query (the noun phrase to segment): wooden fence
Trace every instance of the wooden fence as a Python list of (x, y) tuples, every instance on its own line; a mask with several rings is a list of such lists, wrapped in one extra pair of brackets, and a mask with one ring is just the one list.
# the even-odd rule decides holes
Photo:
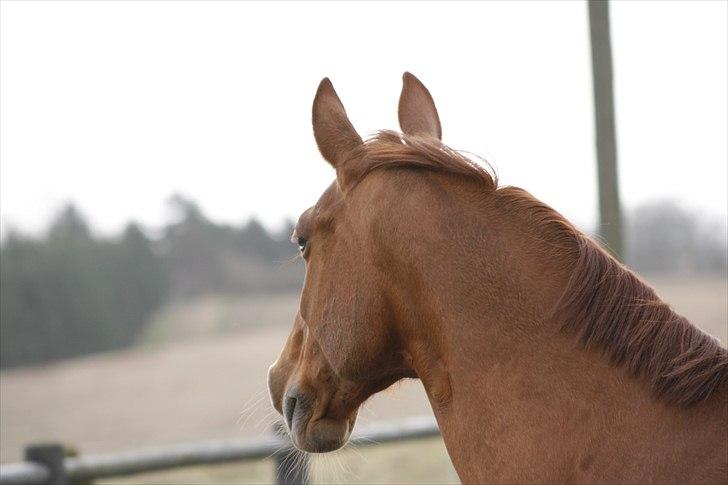
[[(67, 456), (66, 447), (58, 444), (42, 444), (26, 447), (24, 462), (0, 466), (0, 485), (44, 485), (48, 484), (61, 485), (72, 483), (91, 483), (95, 479), (121, 476), (188, 466), (270, 459), (275, 463), (275, 481), (279, 484), (306, 484), (309, 463), (306, 454), (299, 459), (292, 459), (291, 454), (301, 453), (293, 448), (287, 436), (274, 435), (269, 438), (256, 441), (226, 441), (188, 444), (121, 453), (73, 456)], [(440, 436), (439, 430), (433, 418), (427, 417), (416, 417), (393, 422), (383, 422), (363, 428), (350, 439), (355, 445), (368, 446), (390, 442), (419, 439)]]

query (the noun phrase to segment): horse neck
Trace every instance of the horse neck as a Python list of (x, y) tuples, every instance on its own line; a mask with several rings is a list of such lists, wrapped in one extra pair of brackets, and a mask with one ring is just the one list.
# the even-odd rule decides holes
[[(419, 335), (408, 350), (432, 404), (450, 454), (463, 482), (478, 482), (502, 479), (520, 482), (602, 479), (634, 477), (622, 464), (630, 460), (628, 453), (656, 451), (654, 436), (671, 432), (664, 445), (674, 454), (676, 435), (687, 445), (704, 422), (692, 422), (691, 427), (681, 426), (694, 415), (654, 400), (644, 382), (628, 376), (625, 370), (611, 365), (601, 352), (583, 350), (575, 338), (562, 330), (572, 322), (563, 322), (564, 315), (547, 317), (560, 300), (578, 255), (564, 250), (547, 257), (550, 243), (540, 234), (532, 234), (526, 224), (511, 223), (501, 212), (484, 213), (482, 227), (461, 220), (459, 240), (473, 237), (469, 250), (448, 263), (460, 276), (444, 278), (439, 270), (422, 276), (426, 281), (441, 281), (440, 287), (431, 288), (419, 303), (423, 313), (417, 317), (429, 323), (425, 335)], [(620, 461), (614, 457), (619, 453), (625, 454)], [(621, 446), (628, 439), (629, 447)], [(609, 448), (612, 454), (601, 453)]]

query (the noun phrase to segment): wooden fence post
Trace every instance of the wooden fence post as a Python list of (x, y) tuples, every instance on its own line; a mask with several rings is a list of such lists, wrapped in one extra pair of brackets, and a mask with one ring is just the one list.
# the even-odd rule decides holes
[(291, 442), (288, 434), (283, 424), (279, 422), (274, 425), (273, 433), (288, 442), (284, 446), (273, 455), (275, 465), (276, 485), (307, 485), (309, 476), (309, 455), (296, 449)]
[(64, 460), (66, 453), (64, 445), (55, 444), (44, 444), (42, 445), (36, 445), (28, 446), (25, 450), (25, 460), (34, 462), (43, 466), (48, 469), (49, 474), (48, 485), (67, 485), (69, 482), (64, 466)]
[(619, 259), (623, 261), (624, 253), (617, 162), (616, 137), (613, 86), (613, 77), (609, 17), (609, 2), (605, 0), (589, 0), (588, 4), (591, 44), (597, 157), (599, 198), (599, 234), (610, 252)]

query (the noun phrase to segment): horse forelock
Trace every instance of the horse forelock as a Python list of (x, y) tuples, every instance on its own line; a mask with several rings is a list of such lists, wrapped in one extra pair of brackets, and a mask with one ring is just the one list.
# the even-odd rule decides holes
[(409, 135), (387, 130), (383, 130), (378, 132), (359, 147), (351, 156), (351, 160), (360, 163), (360, 169), (355, 171), (356, 175), (355, 179), (351, 181), (353, 186), (362, 180), (370, 173), (377, 170), (401, 168), (408, 169), (422, 169), (461, 176), (475, 181), (487, 191), (495, 190), (498, 184), (497, 176), (488, 162), (478, 156), (478, 162), (474, 161), (463, 153), (449, 147), (436, 138), (425, 136)]

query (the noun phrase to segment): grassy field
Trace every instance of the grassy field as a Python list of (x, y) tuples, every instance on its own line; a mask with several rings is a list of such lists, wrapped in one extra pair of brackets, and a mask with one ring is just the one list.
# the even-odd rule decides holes
[[(296, 295), (235, 300), (212, 297), (161, 311), (141, 345), (129, 350), (86, 357), (48, 365), (6, 371), (0, 374), (0, 461), (5, 462), (20, 460), (24, 444), (46, 441), (59, 441), (71, 444), (82, 453), (109, 452), (199, 440), (251, 438), (268, 434), (275, 417), (268, 402), (265, 384), (266, 371), (285, 340), (296, 303)], [(318, 458), (314, 464), (314, 479), (325, 482), (409, 483), (457, 481), (441, 442), (432, 440), (340, 452), (334, 457)], [(677, 278), (649, 278), (661, 294), (674, 308), (725, 344), (728, 339), (728, 289), (725, 279), (704, 277), (687, 281)], [(271, 463), (191, 468), (128, 478), (125, 483), (258, 482), (272, 479)], [(374, 397), (360, 414), (360, 423), (432, 413), (418, 381), (407, 381)]]

